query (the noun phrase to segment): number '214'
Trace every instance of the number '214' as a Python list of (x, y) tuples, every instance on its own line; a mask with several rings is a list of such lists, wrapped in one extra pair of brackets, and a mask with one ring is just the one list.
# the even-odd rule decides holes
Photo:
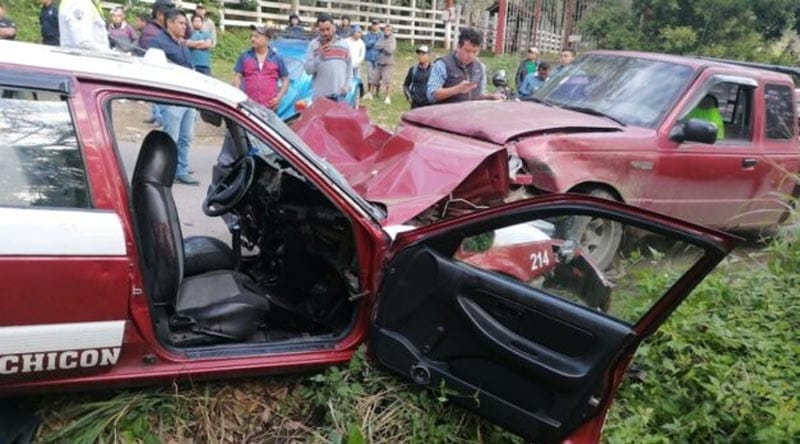
[(530, 254), (531, 266), (531, 270), (534, 271), (546, 266), (549, 265), (549, 258), (546, 252), (542, 251), (538, 251)]

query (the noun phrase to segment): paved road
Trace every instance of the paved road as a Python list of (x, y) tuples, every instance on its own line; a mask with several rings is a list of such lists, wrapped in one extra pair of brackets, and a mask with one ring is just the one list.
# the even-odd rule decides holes
[[(218, 217), (211, 218), (202, 213), (202, 203), (211, 180), (211, 168), (215, 164), (220, 145), (209, 140), (205, 140), (193, 144), (190, 151), (190, 165), (195, 171), (195, 175), (201, 182), (200, 186), (191, 186), (177, 183), (172, 187), (174, 197), (178, 210), (184, 237), (195, 235), (211, 235), (230, 243), (230, 235), (222, 219)], [(128, 142), (120, 142), (120, 148), (124, 165), (129, 177), (132, 175), (139, 149), (139, 144)]]

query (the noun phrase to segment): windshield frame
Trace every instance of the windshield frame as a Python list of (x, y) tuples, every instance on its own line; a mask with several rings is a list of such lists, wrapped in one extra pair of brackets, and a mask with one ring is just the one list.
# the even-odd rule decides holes
[(282, 140), (311, 164), (344, 194), (355, 203), (357, 207), (374, 220), (379, 223), (387, 217), (387, 213), (378, 206), (368, 201), (356, 192), (347, 181), (342, 173), (326, 160), (318, 155), (282, 120), (271, 110), (249, 99), (240, 104), (242, 110), (263, 129), (276, 134)]
[[(581, 56), (547, 81), (545, 85), (534, 93), (532, 97), (550, 105), (562, 108), (566, 105), (588, 108), (609, 116), (631, 126), (652, 129), (656, 129), (660, 127), (671, 112), (684, 96), (701, 73), (689, 63), (685, 64), (678, 61), (661, 59), (633, 54), (623, 54), (604, 52), (593, 52)], [(580, 100), (572, 101), (551, 97), (565, 81), (573, 75), (585, 73), (582, 68), (586, 63), (599, 59), (615, 59), (626, 60), (630, 63), (645, 63), (655, 66), (667, 66), (686, 70), (686, 76), (677, 85), (669, 99), (664, 101), (658, 114), (647, 121), (637, 121), (631, 120), (630, 115), (620, 115), (611, 108), (596, 107), (597, 101), (586, 101)], [(645, 101), (640, 100), (626, 99), (623, 103), (640, 103)], [(604, 83), (609, 84), (609, 79), (603, 79)], [(622, 92), (626, 87), (617, 89)]]

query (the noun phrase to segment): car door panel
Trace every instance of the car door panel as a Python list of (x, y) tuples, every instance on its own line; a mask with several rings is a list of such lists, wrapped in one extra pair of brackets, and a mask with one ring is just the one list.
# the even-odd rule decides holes
[[(563, 438), (608, 407), (615, 372), (626, 363), (646, 332), (650, 333), (663, 319), (644, 309), (637, 311), (640, 322), (630, 322), (558, 295), (545, 284), (521, 281), (496, 270), (477, 268), (468, 257), (458, 257), (465, 241), (475, 234), (536, 218), (536, 200), (513, 204), (446, 223), (447, 228), (423, 228), (414, 242), (415, 232), (400, 234), (397, 253), (388, 265), (380, 291), (371, 334), (371, 348), (379, 363), (419, 384), (444, 393), (451, 400), (533, 441), (551, 441)], [(563, 206), (553, 214), (546, 203), (541, 204), (542, 217), (548, 214), (557, 222), (567, 214), (597, 213), (678, 237), (684, 242), (703, 246), (705, 253), (696, 263), (693, 255), (673, 284), (664, 284), (664, 294), (650, 305), (668, 313), (731, 248), (729, 237), (693, 226), (669, 226), (677, 221), (618, 204), (586, 197), (570, 196), (539, 198), (560, 204), (581, 202), (577, 207)], [(570, 280), (587, 270), (570, 268)]]
[[(414, 362), (418, 372), (434, 372), (439, 362), (447, 362), (448, 373), (480, 381), (480, 386), (461, 381), (461, 388), (474, 393), (508, 392), (519, 394), (510, 404), (520, 407), (514, 424), (530, 424), (529, 434), (552, 433), (548, 428), (560, 428), (567, 419), (562, 413), (580, 409), (594, 393), (586, 388), (595, 385), (590, 382), (603, 376), (595, 368), (605, 367), (616, 355), (621, 344), (633, 336), (629, 327), (602, 316), (585, 316), (581, 309), (565, 301), (550, 301), (548, 296), (526, 286), (483, 271), (473, 270), (466, 264), (455, 264), (428, 248), (424, 248), (395, 258), (396, 268), (408, 270), (405, 274), (393, 274), (384, 285), (403, 293), (382, 295), (385, 304), (377, 321), (381, 328), (377, 336), (384, 336), (407, 357), (393, 364), (382, 362), (400, 373), (409, 372), (408, 361)], [(573, 395), (558, 398), (551, 389), (540, 389), (540, 382), (530, 383), (529, 376)], [(477, 412), (495, 408), (481, 397)], [(495, 356), (498, 362), (484, 361), (480, 356)], [(503, 377), (483, 378), (501, 372)], [(528, 411), (536, 412), (535, 417), (524, 415)], [(512, 391), (508, 384), (519, 384)]]

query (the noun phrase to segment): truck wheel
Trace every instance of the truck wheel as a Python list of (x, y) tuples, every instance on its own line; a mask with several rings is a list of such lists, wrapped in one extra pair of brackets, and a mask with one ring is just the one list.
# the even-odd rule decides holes
[[(575, 239), (584, 251), (588, 253), (596, 265), (602, 270), (610, 268), (621, 243), (623, 228), (623, 224), (606, 219), (588, 216), (575, 216), (567, 219), (559, 231), (562, 239)], [(592, 196), (612, 200), (617, 200), (615, 196), (606, 190), (595, 188), (583, 193)]]

